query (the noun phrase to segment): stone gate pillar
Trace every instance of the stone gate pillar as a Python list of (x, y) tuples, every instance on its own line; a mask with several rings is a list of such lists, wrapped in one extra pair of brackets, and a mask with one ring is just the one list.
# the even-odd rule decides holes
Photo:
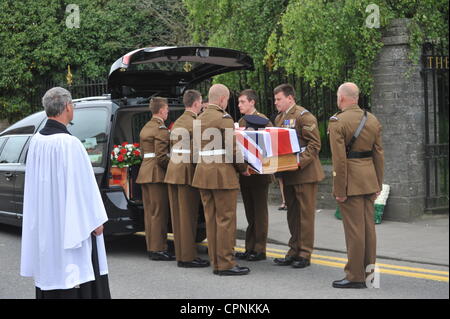
[(420, 72), (421, 65), (413, 66), (408, 57), (409, 52), (408, 37), (408, 19), (395, 19), (384, 33), (383, 40), (384, 46), (381, 50), (373, 67), (374, 81), (374, 86), (371, 98), (372, 111), (382, 124), (383, 130), (383, 141), (385, 153), (385, 175), (384, 183), (391, 185), (391, 191), (385, 211), (385, 218), (390, 220), (409, 221), (423, 214), (425, 206), (425, 137), (424, 87)]

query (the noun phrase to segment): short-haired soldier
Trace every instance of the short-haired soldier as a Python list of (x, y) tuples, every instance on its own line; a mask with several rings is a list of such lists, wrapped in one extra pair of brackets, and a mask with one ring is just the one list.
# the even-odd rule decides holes
[[(255, 174), (248, 176), (240, 174), (239, 179), (241, 192), (248, 224), (246, 231), (245, 248), (245, 252), (238, 252), (234, 255), (240, 259), (245, 259), (249, 261), (256, 261), (266, 259), (266, 248), (268, 232), (268, 191), (271, 180), (271, 175), (261, 175)], [(257, 98), (257, 94), (254, 90), (246, 89), (240, 93), (238, 100), (238, 105), (242, 116), (238, 123), (240, 127), (245, 127), (251, 129), (257, 129), (269, 126), (273, 126), (269, 119), (263, 114), (256, 110)]]
[[(226, 132), (233, 132), (234, 124), (232, 117), (225, 111), (227, 107), (230, 94), (229, 89), (221, 84), (214, 84), (210, 89), (208, 94), (209, 104), (206, 109), (199, 117), (201, 123), (200, 128), (202, 137), (201, 142), (201, 149), (199, 153), (199, 161), (196, 167), (192, 185), (200, 190), (201, 199), (204, 207), (207, 231), (208, 251), (214, 274), (225, 276), (245, 275), (250, 272), (250, 268), (238, 266), (235, 261), (233, 254), (236, 237), (236, 218), (237, 200), (239, 187), (238, 172), (248, 175), (247, 168), (236, 147), (236, 140), (233, 134), (229, 140), (231, 145), (227, 145)], [(210, 144), (218, 141), (220, 146), (226, 149), (209, 149)], [(217, 132), (217, 134), (203, 134), (206, 132)]]
[(285, 257), (273, 259), (275, 263), (282, 266), (291, 265), (295, 268), (304, 268), (309, 266), (314, 243), (314, 228), (315, 222), (316, 200), (318, 189), (318, 182), (324, 178), (324, 173), (319, 158), (319, 154), (321, 147), (320, 135), (316, 118), (308, 110), (296, 104), (294, 88), (288, 84), (282, 84), (274, 89), (275, 105), (280, 113), (275, 120), (275, 126), (295, 129), (301, 149), (299, 157), (298, 169), (294, 171), (281, 172), (279, 176), (283, 179), (284, 191), (287, 207), (287, 216), (288, 224), (291, 235), (289, 242), (290, 249)]
[(164, 182), (167, 166), (169, 162), (169, 143), (170, 139), (169, 132), (164, 123), (168, 116), (169, 111), (167, 99), (162, 97), (155, 97), (150, 100), (149, 108), (153, 115), (150, 121), (147, 122), (140, 132), (140, 144), (144, 154), (144, 158), (139, 170), (139, 174), (136, 183), (141, 184), (144, 207), (146, 240), (148, 253), (150, 259), (168, 261), (176, 259), (167, 249), (167, 236), (169, 212), (169, 204), (167, 186)]
[(185, 111), (175, 122), (170, 133), (171, 147), (171, 158), (166, 172), (165, 181), (168, 185), (168, 190), (171, 212), (175, 251), (178, 267), (190, 268), (207, 267), (211, 264), (207, 261), (197, 257), (196, 241), (197, 223), (200, 201), (200, 194), (198, 189), (192, 187), (192, 182), (195, 170), (195, 166), (193, 158), (193, 131), (194, 123), (202, 107), (202, 98), (200, 92), (193, 90), (187, 90), (183, 96), (183, 102), (185, 106)]
[(328, 130), (332, 154), (333, 172), (333, 195), (338, 203), (342, 216), (347, 247), (348, 261), (345, 267), (346, 278), (332, 282), (334, 288), (366, 288), (365, 279), (374, 269), (376, 258), (376, 240), (374, 216), (374, 201), (381, 191), (384, 172), (384, 155), (381, 138), (381, 125), (374, 115), (361, 109), (358, 105), (359, 89), (356, 84), (349, 82), (341, 85), (337, 93), (337, 104), (340, 111), (330, 118)]

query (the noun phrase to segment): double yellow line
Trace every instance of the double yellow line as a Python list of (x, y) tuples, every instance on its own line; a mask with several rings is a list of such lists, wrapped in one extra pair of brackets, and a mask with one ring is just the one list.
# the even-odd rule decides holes
[[(378, 266), (381, 273), (407, 277), (427, 279), (436, 281), (449, 282), (449, 272), (429, 269), (412, 267), (393, 265), (389, 264), (377, 263), (376, 266)], [(321, 265), (343, 269), (348, 259), (337, 257), (320, 255), (316, 254), (312, 254), (311, 263)], [(271, 248), (267, 248), (266, 255), (275, 258), (285, 257), (287, 251)], [(245, 249), (240, 247), (236, 247), (236, 251), (244, 251)]]
[[(394, 265), (389, 264), (377, 263), (380, 273), (406, 277), (425, 279), (442, 282), (449, 282), (449, 272), (429, 269)], [(338, 257), (312, 254), (311, 263), (331, 267), (343, 269), (348, 259)], [(276, 258), (282, 258), (286, 256), (287, 251), (273, 248), (266, 248), (266, 256)], [(245, 248), (236, 246), (235, 251), (244, 252)], [(205, 241), (197, 245), (199, 245), (207, 247), (207, 242)], [(169, 240), (173, 240), (173, 234), (169, 233), (168, 238)], [(145, 235), (145, 233), (136, 233), (139, 235)]]

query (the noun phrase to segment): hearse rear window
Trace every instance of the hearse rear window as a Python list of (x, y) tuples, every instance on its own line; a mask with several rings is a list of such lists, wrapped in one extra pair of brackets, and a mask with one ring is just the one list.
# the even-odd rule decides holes
[(101, 166), (107, 143), (107, 132), (109, 116), (108, 110), (104, 108), (93, 108), (87, 109), (75, 109), (74, 113), (74, 117), (71, 124), (68, 125), (68, 129), (70, 133), (78, 138), (83, 144), (88, 154), (93, 166)]

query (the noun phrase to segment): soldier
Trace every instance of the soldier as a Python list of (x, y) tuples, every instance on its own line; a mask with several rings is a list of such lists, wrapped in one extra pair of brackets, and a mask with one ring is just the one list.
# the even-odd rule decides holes
[(366, 276), (374, 269), (368, 269), (367, 266), (374, 266), (376, 261), (376, 239), (374, 217), (374, 201), (381, 191), (384, 171), (384, 158), (381, 140), (381, 126), (375, 116), (363, 110), (358, 106), (359, 88), (353, 83), (345, 83), (339, 87), (337, 94), (337, 104), (340, 111), (330, 118), (329, 125), (329, 135), (332, 154), (333, 172), (333, 195), (338, 203), (342, 215), (348, 256), (348, 261), (345, 267), (346, 278), (333, 282), (333, 288), (365, 288)]
[(284, 184), (284, 194), (286, 199), (288, 224), (291, 236), (289, 243), (290, 250), (284, 258), (277, 258), (273, 261), (278, 265), (284, 266), (291, 265), (295, 268), (304, 268), (309, 266), (314, 243), (314, 227), (316, 204), (316, 197), (318, 189), (318, 182), (325, 178), (319, 159), (319, 153), (321, 146), (320, 136), (316, 118), (307, 110), (295, 103), (295, 89), (290, 84), (282, 84), (274, 89), (276, 107), (280, 113), (275, 120), (275, 126), (295, 129), (302, 152), (299, 154), (298, 170), (280, 173)]
[(150, 259), (167, 261), (176, 259), (167, 249), (167, 234), (169, 211), (169, 203), (168, 199), (167, 186), (164, 182), (165, 174), (169, 159), (169, 142), (170, 138), (168, 130), (164, 123), (168, 116), (168, 103), (167, 98), (155, 97), (151, 99), (149, 107), (153, 115), (152, 119), (143, 127), (140, 133), (140, 144), (144, 154), (144, 158), (140, 168), (138, 177), (136, 183), (142, 184), (142, 191), (145, 215), (145, 224), (147, 248)]
[[(227, 106), (230, 93), (227, 87), (221, 84), (214, 84), (209, 91), (209, 104), (206, 109), (198, 118), (201, 122), (201, 150), (199, 154), (199, 162), (196, 167), (192, 185), (200, 189), (200, 193), (205, 212), (209, 256), (214, 269), (213, 273), (219, 275), (245, 275), (249, 273), (250, 269), (246, 267), (241, 267), (237, 265), (233, 257), (233, 252), (235, 243), (237, 198), (239, 187), (238, 172), (248, 175), (247, 167), (242, 158), (235, 157), (238, 153), (234, 135), (234, 123), (232, 118), (225, 110)], [(205, 150), (205, 146), (220, 145), (221, 149)], [(226, 145), (225, 140), (231, 140), (232, 145)], [(232, 136), (227, 139), (226, 132)], [(230, 153), (225, 152), (227, 148)]]
[[(245, 252), (240, 252), (235, 254), (236, 258), (243, 259), (250, 261), (266, 260), (266, 247), (268, 232), (268, 207), (267, 203), (268, 197), (268, 190), (271, 179), (271, 175), (262, 175), (254, 174), (249, 176), (240, 175), (239, 179), (242, 197), (243, 199), (248, 226), (246, 231)], [(240, 112), (244, 115), (238, 122), (240, 127), (245, 127), (254, 129), (263, 128), (267, 126), (273, 126), (269, 119), (263, 114), (257, 111), (255, 107), (257, 100), (257, 93), (253, 90), (245, 90), (241, 92), (238, 100)]]
[(197, 257), (197, 253), (195, 240), (196, 236), (200, 197), (199, 191), (191, 186), (195, 168), (193, 161), (192, 153), (193, 123), (201, 109), (202, 105), (202, 98), (200, 93), (195, 90), (188, 90), (184, 93), (183, 102), (185, 106), (185, 111), (175, 122), (172, 128), (171, 135), (171, 159), (168, 165), (165, 181), (168, 185), (168, 189), (172, 221), (172, 225), (174, 237), (175, 251), (178, 267), (190, 268), (199, 267), (208, 267), (210, 263), (206, 260)]

